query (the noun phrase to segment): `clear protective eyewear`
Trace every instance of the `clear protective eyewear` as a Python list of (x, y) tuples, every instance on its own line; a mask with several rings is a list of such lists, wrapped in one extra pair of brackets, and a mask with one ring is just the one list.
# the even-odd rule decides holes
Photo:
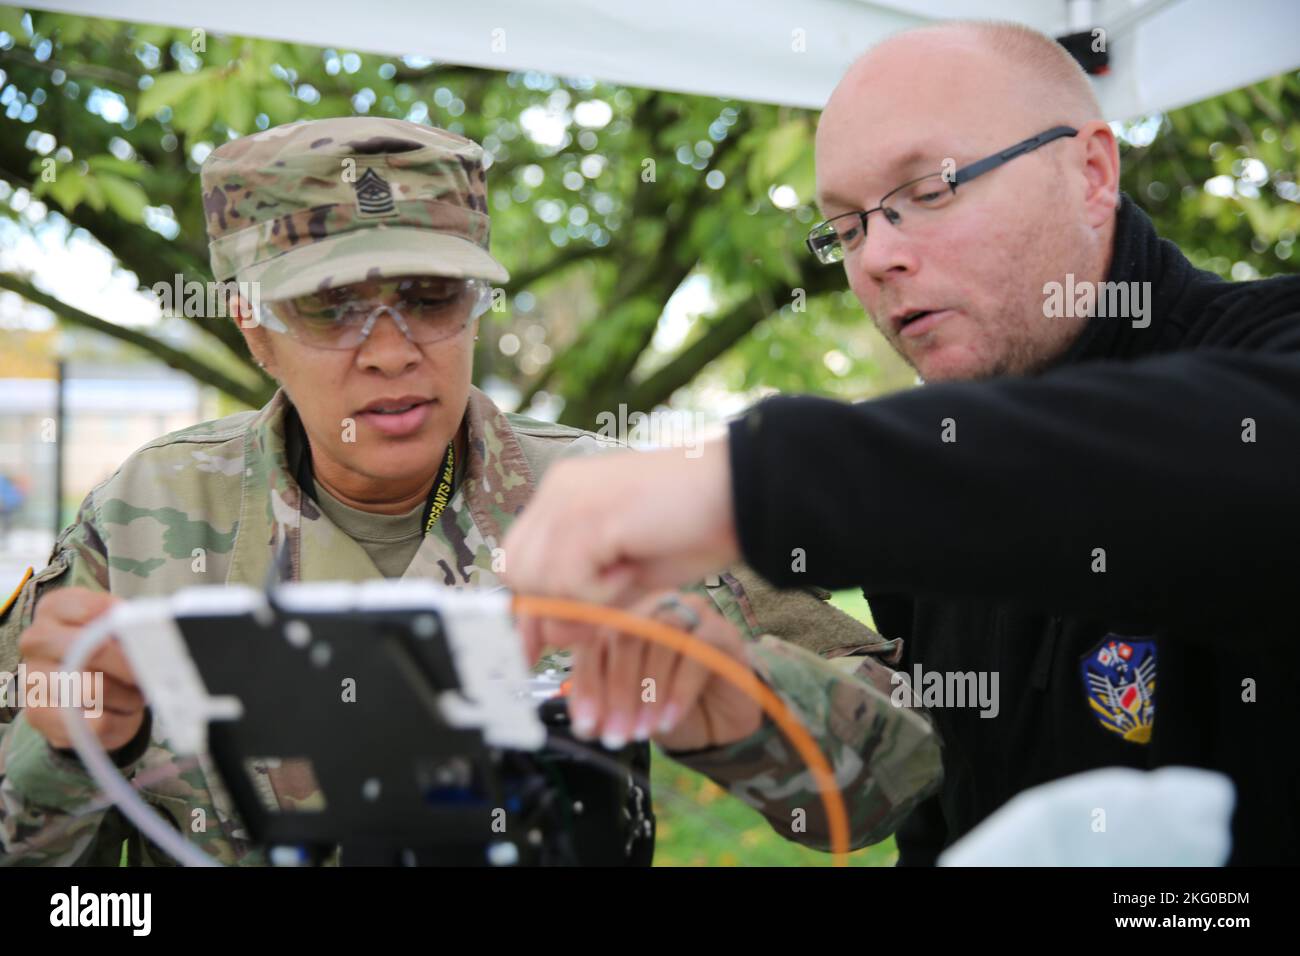
[(383, 316), (388, 315), (410, 342), (426, 346), (457, 336), (492, 305), (492, 288), (486, 280), (431, 276), (420, 276), (383, 280), (322, 290), (297, 297), (259, 302), (255, 308), (257, 323), (273, 331), (285, 334), (310, 347), (334, 350), (353, 349), (365, 341)]

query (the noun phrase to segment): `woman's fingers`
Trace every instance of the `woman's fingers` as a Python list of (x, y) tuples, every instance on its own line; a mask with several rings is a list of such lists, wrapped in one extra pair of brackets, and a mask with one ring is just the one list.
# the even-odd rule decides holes
[[(648, 740), (655, 730), (657, 722), (663, 713), (667, 694), (680, 658), (677, 652), (661, 644), (652, 644), (647, 649), (645, 657), (645, 674), (641, 702), (633, 735), (635, 740)], [(665, 620), (665, 623), (674, 624), (673, 620)]]
[(613, 632), (603, 632), (608, 650), (604, 690), (605, 701), (602, 719), (601, 740), (605, 747), (612, 750), (625, 746), (633, 734), (640, 708), (646, 641)]
[(606, 641), (594, 639), (573, 648), (573, 661), (570, 679), (569, 706), (571, 724), (574, 735), (580, 739), (589, 740), (597, 735), (602, 714)]
[[(569, 692), (569, 712), (574, 736), (584, 740), (599, 739), (607, 749), (619, 749), (631, 741), (651, 739), (688, 740), (739, 739), (757, 721), (758, 707), (751, 701), (738, 703), (732, 700), (736, 692), (693, 654), (657, 641), (598, 626), (551, 622), (545, 630), (548, 645), (566, 647), (574, 653)], [(646, 597), (628, 610), (634, 614), (685, 631), (699, 644), (714, 648), (749, 666), (744, 639), (704, 596), (671, 592)]]

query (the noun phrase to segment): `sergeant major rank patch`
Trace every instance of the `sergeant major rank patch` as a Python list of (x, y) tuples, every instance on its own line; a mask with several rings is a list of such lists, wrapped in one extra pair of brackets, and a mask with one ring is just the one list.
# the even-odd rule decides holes
[(1081, 667), (1086, 698), (1094, 716), (1103, 728), (1121, 736), (1127, 741), (1139, 744), (1149, 744), (1154, 721), (1156, 677), (1156, 643), (1150, 640), (1136, 640), (1111, 633), (1083, 658)]
[(364, 218), (372, 218), (393, 215), (396, 211), (391, 188), (388, 182), (372, 169), (368, 167), (360, 177), (353, 184), (357, 199), (359, 214)]

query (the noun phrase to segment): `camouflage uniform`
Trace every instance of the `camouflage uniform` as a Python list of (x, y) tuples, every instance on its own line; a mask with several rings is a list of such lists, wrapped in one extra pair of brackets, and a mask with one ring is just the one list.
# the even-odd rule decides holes
[[(164, 595), (195, 584), (262, 584), (283, 547), (291, 579), (360, 581), (381, 576), (366, 551), (331, 522), (297, 484), (286, 450), (287, 395), (280, 391), (265, 407), (182, 430), (147, 444), (88, 495), (75, 522), (58, 538), (49, 565), (27, 583), (0, 624), (0, 672), (16, 669), (18, 636), (30, 625), (36, 602), (50, 588), (72, 585), (104, 590), (123, 598)], [(940, 780), (940, 747), (930, 723), (919, 711), (893, 707), (889, 667), (901, 650), (807, 591), (776, 591), (743, 566), (699, 586), (750, 641), (754, 669), (802, 719), (830, 761), (849, 807), (854, 846), (882, 840)], [(467, 460), (454, 496), (402, 576), (458, 587), (497, 587), (500, 541), (550, 463), (562, 456), (597, 452), (602, 445), (589, 433), (501, 412), (486, 395), (471, 389), (466, 412)], [(116, 864), (126, 839), (130, 861), (164, 865), (169, 859), (139, 835), (115, 808), (95, 804), (96, 786), (74, 756), (52, 749), (19, 713), (0, 715), (0, 864)], [(204, 850), (226, 864), (265, 864), (263, 849), (253, 844), (209, 758), (183, 763), (150, 725), (114, 757), (148, 802)], [(679, 757), (759, 809), (782, 835), (825, 849), (828, 828), (811, 775), (776, 727), (767, 721), (752, 736), (731, 745)], [(424, 144), (451, 134), (394, 121), (357, 120), (306, 123), (322, 145), (350, 136), (410, 159), (398, 141), (406, 134)], [(205, 166), (205, 199), (215, 248), (236, 222), (283, 203), (309, 201), (259, 182), (270, 198), (259, 208), (241, 189), (206, 188), (210, 167)], [(260, 793), (269, 804), (288, 809), (320, 800), (308, 779), (289, 764), (255, 767)], [(278, 266), (274, 244), (286, 241), (285, 210), (278, 228), (244, 224), (262, 238), (240, 247), (238, 266), (214, 266), (218, 278), (241, 277), (270, 254), (266, 271)], [(462, 174), (456, 201), (481, 210), (482, 180), (475, 151), (455, 144), (470, 156), (454, 160)], [(357, 281), (374, 270), (357, 277), (344, 249), (339, 264), (316, 262), (313, 283)], [(461, 254), (468, 275), (484, 275), (492, 265)], [(258, 136), (275, 148), (288, 134), (274, 129)], [(247, 143), (237, 140), (213, 154), (219, 161)], [(806, 812), (806, 830), (791, 828), (796, 809)], [(322, 222), (351, 220), (321, 209)], [(486, 249), (485, 216), (483, 230), (473, 243)], [(411, 200), (432, 207), (442, 200)]]

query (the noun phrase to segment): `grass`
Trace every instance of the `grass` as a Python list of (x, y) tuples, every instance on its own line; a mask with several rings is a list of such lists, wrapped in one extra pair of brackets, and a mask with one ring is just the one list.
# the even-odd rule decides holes
[[(831, 855), (798, 845), (778, 835), (759, 813), (733, 797), (705, 777), (669, 760), (655, 751), (651, 773), (656, 815), (658, 821), (654, 866), (830, 866)], [(854, 866), (893, 866), (897, 856), (892, 836), (884, 842), (849, 854), (849, 863)]]
[[(656, 751), (652, 763), (651, 775), (658, 826), (654, 866), (829, 866), (831, 856), (788, 841), (773, 830), (759, 813), (733, 797), (705, 777), (671, 761)], [(849, 861), (852, 866), (892, 866), (898, 857), (892, 836), (884, 842), (850, 854)], [(871, 624), (870, 610), (860, 591), (836, 592), (832, 602), (843, 611)]]

